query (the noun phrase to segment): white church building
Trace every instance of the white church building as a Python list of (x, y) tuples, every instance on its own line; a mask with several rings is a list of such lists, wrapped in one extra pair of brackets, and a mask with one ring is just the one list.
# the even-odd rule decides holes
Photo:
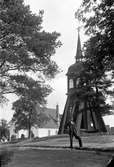
[[(59, 127), (60, 119), (59, 111), (59, 107), (57, 104), (55, 109), (49, 108), (43, 108), (43, 113), (44, 111), (46, 115), (49, 119), (43, 126), (39, 127), (32, 127), (32, 131), (34, 135), (34, 137), (39, 137), (39, 138), (48, 136), (57, 135)], [(28, 130), (20, 129), (22, 130), (19, 130), (16, 134), (15, 129), (15, 125), (11, 120), (9, 124), (10, 136), (10, 140), (13, 134), (16, 138), (21, 138), (22, 134), (26, 137), (28, 137)]]

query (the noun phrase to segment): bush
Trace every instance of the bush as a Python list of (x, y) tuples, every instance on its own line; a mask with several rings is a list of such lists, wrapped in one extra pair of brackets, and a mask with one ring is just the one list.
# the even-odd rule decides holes
[(25, 139), (25, 135), (23, 134), (21, 134), (21, 139), (24, 140)]
[(31, 138), (34, 138), (34, 134), (31, 130)]
[(11, 137), (11, 141), (17, 140), (16, 139), (16, 135), (12, 135)]

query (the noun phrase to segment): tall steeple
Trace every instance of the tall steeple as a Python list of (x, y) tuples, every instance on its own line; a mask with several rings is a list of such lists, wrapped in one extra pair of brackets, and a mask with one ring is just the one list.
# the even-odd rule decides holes
[(76, 62), (78, 62), (82, 61), (82, 54), (81, 47), (80, 36), (79, 32), (80, 28), (78, 26), (78, 35), (77, 48), (76, 54), (75, 59), (76, 57)]

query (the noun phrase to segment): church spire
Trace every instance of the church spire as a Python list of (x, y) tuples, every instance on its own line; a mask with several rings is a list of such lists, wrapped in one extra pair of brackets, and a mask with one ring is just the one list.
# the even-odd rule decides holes
[(82, 54), (81, 47), (80, 36), (79, 32), (80, 28), (78, 26), (78, 37), (77, 46), (77, 50), (75, 58), (76, 58), (76, 62), (82, 61)]

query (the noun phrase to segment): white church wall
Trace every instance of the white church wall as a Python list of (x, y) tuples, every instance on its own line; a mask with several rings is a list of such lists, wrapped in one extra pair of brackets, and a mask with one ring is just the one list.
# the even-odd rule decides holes
[(12, 127), (11, 125), (9, 129), (10, 133), (10, 140), (12, 136), (16, 136), (14, 137), (19, 138), (19, 133), (16, 133), (15, 131), (15, 127), (12, 123)]
[(48, 136), (57, 135), (58, 129), (54, 129), (50, 128), (51, 129), (45, 128), (33, 128), (32, 130), (34, 134), (34, 137), (44, 137)]
[(28, 136), (28, 130), (20, 129), (22, 130), (19, 130), (18, 134), (19, 133), (18, 137), (21, 138), (22, 133), (25, 137), (26, 139)]
[[(32, 131), (34, 135), (34, 137), (43, 137), (57, 135), (58, 131), (58, 129), (54, 129), (50, 128), (51, 129), (45, 128), (34, 128), (33, 126)], [(19, 131), (18, 134), (18, 138), (21, 138), (22, 133), (27, 139), (28, 135), (28, 131), (27, 130), (23, 130), (23, 129)]]

